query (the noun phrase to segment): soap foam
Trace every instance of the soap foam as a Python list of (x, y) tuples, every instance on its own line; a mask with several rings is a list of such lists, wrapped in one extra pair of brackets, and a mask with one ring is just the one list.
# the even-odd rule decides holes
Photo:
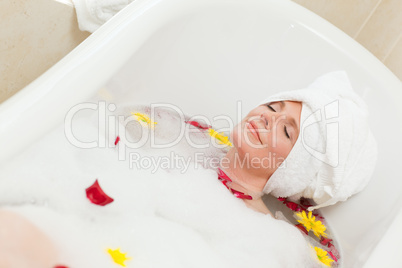
[[(116, 267), (105, 250), (119, 248), (133, 259), (126, 262), (127, 267), (310, 267), (320, 267), (312, 256), (312, 252), (299, 230), (287, 223), (251, 210), (241, 200), (236, 198), (218, 181), (216, 172), (193, 163), (183, 175), (180, 170), (159, 168), (154, 172), (144, 169), (130, 168), (128, 159), (118, 161), (118, 148), (103, 148), (81, 149), (69, 144), (64, 133), (64, 126), (61, 126), (31, 146), (23, 153), (0, 166), (0, 188), (4, 189), (0, 199), (1, 206), (12, 210), (25, 216), (45, 232), (54, 242), (60, 254), (60, 263), (72, 267)], [(104, 192), (115, 200), (104, 208), (90, 203), (85, 194), (85, 189), (93, 183), (97, 179)], [(93, 115), (76, 120), (74, 127), (80, 139), (92, 139), (97, 136), (98, 132)], [(150, 155), (156, 156), (158, 151), (145, 148), (129, 149), (143, 156)], [(116, 137), (106, 137), (108, 144), (112, 144)], [(170, 150), (160, 150), (162, 155), (166, 155)]]

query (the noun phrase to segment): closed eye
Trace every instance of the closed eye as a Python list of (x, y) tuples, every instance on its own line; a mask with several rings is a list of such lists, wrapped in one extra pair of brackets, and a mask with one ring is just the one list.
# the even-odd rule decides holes
[(266, 105), (271, 111), (276, 112), (276, 110), (269, 104)]
[(287, 138), (290, 139), (289, 133), (288, 132), (286, 126), (284, 126), (284, 132)]

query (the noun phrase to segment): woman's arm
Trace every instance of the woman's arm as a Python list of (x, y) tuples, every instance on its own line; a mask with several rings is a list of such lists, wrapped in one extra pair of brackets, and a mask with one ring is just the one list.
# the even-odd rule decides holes
[(54, 267), (57, 260), (55, 248), (48, 237), (43, 233), (33, 224), (23, 217), (10, 211), (0, 209), (0, 268), (33, 268)]

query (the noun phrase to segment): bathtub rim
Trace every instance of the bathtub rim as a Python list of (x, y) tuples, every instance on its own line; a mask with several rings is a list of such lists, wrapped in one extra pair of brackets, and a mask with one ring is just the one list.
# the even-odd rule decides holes
[[(78, 67), (85, 65), (85, 60), (95, 56), (96, 52), (109, 45), (109, 41), (105, 42), (103, 41), (111, 38), (117, 31), (121, 31), (125, 26), (133, 21), (137, 20), (153, 6), (161, 2), (172, 2), (180, 3), (181, 0), (138, 0), (133, 2), (121, 11), (110, 20), (103, 25), (58, 62), (24, 88), (0, 104), (0, 137), (2, 141), (9, 140), (14, 136), (7, 134), (9, 125), (18, 118), (22, 118), (34, 104), (39, 102), (47, 97), (48, 93), (59, 87), (58, 83), (71, 73)], [(284, 13), (288, 13), (297, 14), (292, 19), (324, 40), (331, 44), (345, 54), (356, 61), (367, 72), (382, 79), (377, 81), (384, 86), (384, 90), (391, 91), (392, 95), (398, 99), (402, 99), (402, 88), (402, 83), (385, 65), (365, 48), (345, 33), (324, 19), (298, 4), (291, 1), (266, 0), (263, 5), (271, 5)], [(17, 146), (17, 150), (12, 150), (9, 148), (0, 154), (0, 161), (5, 160), (7, 155), (11, 156), (16, 154), (21, 151), (23, 146)], [(79, 92), (80, 96), (74, 99), (82, 99), (86, 96), (88, 97), (96, 91), (94, 90), (85, 92)], [(147, 34), (142, 31), (142, 37), (137, 42), (145, 39)], [(118, 67), (114, 68), (115, 71), (123, 64), (120, 62)], [(173, 4), (172, 10), (179, 5)], [(240, 0), (231, 0), (234, 4)], [(257, 2), (263, 2), (260, 0), (253, 0)], [(0, 146), (4, 145), (0, 141)]]
[[(53, 89), (45, 86), (56, 86), (55, 82), (62, 78), (76, 67), (83, 63), (85, 59), (96, 54), (90, 51), (103, 46), (102, 41), (114, 30), (137, 19), (150, 8), (160, 2), (179, 2), (182, 0), (137, 0), (130, 4), (115, 16), (103, 25), (69, 53), (45, 72), (15, 94), (0, 104), (0, 121), (5, 122), (9, 122), (15, 117), (11, 114), (19, 114), (18, 111), (24, 110), (24, 104), (33, 103), (28, 99), (37, 93), (38, 95), (34, 101), (45, 97), (48, 92)], [(295, 11), (298, 16), (294, 19), (301, 25), (337, 48), (350, 58), (358, 60), (363, 69), (372, 74), (382, 78), (381, 82), (387, 90), (394, 88), (402, 88), (402, 83), (383, 63), (364, 47), (338, 28), (316, 14), (300, 5), (290, 0), (286, 1), (268, 0), (265, 4), (269, 5), (273, 4), (281, 8), (289, 8), (289, 13)], [(402, 100), (402, 92), (398, 90), (392, 90), (395, 95)], [(4, 131), (4, 127), (0, 127), (0, 136)], [(0, 155), (0, 160), (4, 160), (3, 155)], [(45, 83), (49, 80), (53, 83)], [(332, 40), (339, 40), (339, 43)], [(233, 0), (234, 3), (239, 0)], [(78, 58), (85, 55), (86, 57)]]
[[(115, 29), (119, 29), (119, 25), (126, 24), (135, 20), (143, 14), (137, 11), (146, 11), (153, 6), (160, 2), (173, 1), (181, 1), (179, 0), (137, 0), (129, 5), (108, 21), (65, 56), (55, 64), (25, 87), (9, 98), (0, 104), (0, 119), (5, 119), (3, 114), (10, 110), (17, 110), (16, 106), (21, 106), (21, 103), (26, 102), (26, 95), (34, 95), (31, 93), (41, 93), (37, 99), (45, 96), (48, 90), (42, 86), (46, 80), (60, 80), (50, 78), (54, 75), (60, 78), (67, 72), (62, 72), (67, 69), (71, 70), (71, 67), (78, 66), (84, 60), (74, 60), (79, 55), (89, 53), (92, 48), (98, 47), (92, 44), (102, 40)], [(385, 79), (380, 80), (386, 85), (386, 88), (402, 88), (402, 83), (391, 70), (363, 46), (331, 23), (304, 7), (296, 3), (289, 0), (285, 1), (269, 0), (266, 5), (273, 4), (279, 6), (279, 8), (285, 7), (291, 9), (290, 11), (301, 11), (294, 13), (299, 16), (294, 19), (303, 26), (340, 50), (350, 57), (356, 59), (365, 64), (359, 64), (367, 71)], [(402, 98), (402, 92), (395, 90), (399, 98)], [(344, 46), (352, 50), (350, 51), (345, 50)], [(339, 40), (339, 43), (332, 40)], [(41, 91), (36, 89), (41, 87)]]

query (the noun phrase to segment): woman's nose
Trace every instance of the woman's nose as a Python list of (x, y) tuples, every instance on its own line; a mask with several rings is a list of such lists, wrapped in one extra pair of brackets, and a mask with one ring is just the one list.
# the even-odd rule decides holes
[(267, 117), (264, 113), (262, 114), (261, 114), (260, 118), (263, 122), (266, 127), (270, 126), (269, 125), (269, 122)]
[(265, 125), (266, 129), (268, 129), (268, 130), (272, 128), (282, 120), (285, 115), (284, 114), (280, 112), (266, 111), (260, 115), (260, 118)]

